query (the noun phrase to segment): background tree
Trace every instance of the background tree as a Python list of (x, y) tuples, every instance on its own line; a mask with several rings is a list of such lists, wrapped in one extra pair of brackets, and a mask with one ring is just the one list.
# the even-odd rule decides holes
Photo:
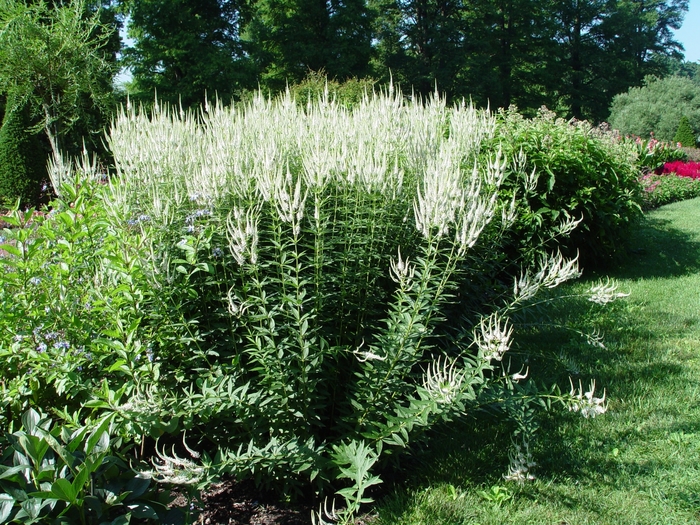
[[(44, 2), (28, 4), (14, 0), (0, 0), (0, 92), (8, 96), (8, 101), (15, 100), (28, 101), (34, 115), (40, 115), (41, 123), (52, 149), (56, 152), (62, 139), (83, 116), (106, 113), (113, 101), (112, 79), (116, 66), (107, 59), (104, 49), (110, 39), (113, 28), (107, 27), (101, 22), (99, 12), (91, 12), (84, 1), (76, 0), (51, 6)], [(7, 105), (6, 111), (14, 111), (14, 107)]]
[(681, 118), (686, 115), (692, 128), (700, 130), (700, 84), (688, 78), (674, 76), (662, 79), (651, 77), (645, 79), (644, 86), (631, 88), (626, 92), (614, 97), (609, 118), (610, 125), (626, 134), (649, 137), (652, 131), (658, 140), (672, 141)]
[(274, 90), (282, 90), (289, 83), (299, 82), (311, 71), (324, 71), (330, 78), (342, 81), (354, 77), (365, 77), (369, 72), (369, 65), (372, 46), (371, 18), (365, 0), (257, 0), (252, 5), (252, 17), (244, 32), (245, 43), (255, 66), (259, 83)]
[(122, 0), (121, 5), (129, 17), (128, 34), (135, 43), (124, 51), (124, 64), (132, 70), (133, 79), (128, 91), (131, 96), (149, 102), (153, 100), (155, 91), (161, 99), (189, 106), (203, 102), (206, 94), (212, 97), (217, 95), (227, 102), (238, 89), (252, 86), (253, 77), (240, 36), (240, 29), (246, 18), (246, 2), (226, 0)]

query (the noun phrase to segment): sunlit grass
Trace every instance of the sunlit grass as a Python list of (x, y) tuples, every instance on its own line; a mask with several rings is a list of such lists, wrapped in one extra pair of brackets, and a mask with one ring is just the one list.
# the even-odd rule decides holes
[[(649, 214), (635, 235), (630, 256), (624, 265), (610, 273), (631, 296), (605, 308), (574, 298), (546, 313), (556, 326), (520, 330), (518, 351), (528, 358), (534, 377), (551, 379), (564, 388), (570, 376), (575, 380), (596, 377), (600, 389), (605, 387), (610, 410), (603, 416), (590, 421), (568, 414), (542, 415), (540, 431), (531, 446), (537, 464), (535, 482), (523, 485), (505, 482), (502, 475), (507, 471), (510, 429), (495, 424), (488, 414), (477, 414), (465, 422), (448, 426), (434, 436), (429, 452), (417, 451), (406, 465), (407, 478), (395, 484), (373, 511), (379, 524), (623, 524), (687, 524), (700, 522), (700, 199), (669, 205)], [(571, 329), (603, 334), (604, 348), (590, 345)], [(583, 291), (589, 283), (585, 279), (568, 287), (572, 292)]]

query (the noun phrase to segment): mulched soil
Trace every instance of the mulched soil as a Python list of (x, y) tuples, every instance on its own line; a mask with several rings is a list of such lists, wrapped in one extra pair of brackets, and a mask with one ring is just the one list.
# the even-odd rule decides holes
[(202, 497), (204, 509), (198, 517), (197, 524), (206, 525), (307, 525), (311, 523), (311, 507), (300, 505), (289, 507), (261, 494), (255, 487), (253, 482), (245, 482), (225, 481), (211, 487)]

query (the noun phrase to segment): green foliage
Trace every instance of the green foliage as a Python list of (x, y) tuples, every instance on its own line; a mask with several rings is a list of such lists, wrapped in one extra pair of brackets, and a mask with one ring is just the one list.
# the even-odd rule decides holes
[(664, 163), (688, 159), (688, 148), (680, 148), (678, 145), (660, 141), (654, 138), (652, 133), (651, 138), (647, 140), (640, 137), (631, 136), (627, 136), (621, 139), (637, 152), (637, 167), (644, 173), (651, 172), (662, 168)]
[(571, 2), (515, 0), (503, 1), (442, 2), (437, 0), (355, 0), (320, 2), (309, 0), (202, 1), (119, 0), (130, 20), (130, 32), (136, 43), (125, 54), (135, 76), (130, 91), (149, 104), (155, 88), (164, 100), (177, 104), (179, 94), (186, 108), (203, 102), (206, 91), (212, 99), (215, 92), (226, 102), (240, 93), (260, 88), (277, 93), (301, 81), (311, 72), (323, 71), (341, 83), (349, 79), (372, 77), (387, 85), (391, 81), (418, 96), (427, 97), (437, 88), (451, 100), (470, 99), (481, 107), (507, 107), (514, 103), (532, 115), (542, 104), (577, 118), (598, 122), (607, 117), (612, 96), (641, 84), (646, 75), (666, 75), (679, 69), (677, 63), (682, 57), (680, 44), (674, 40), (672, 29), (679, 27), (687, 7), (687, 0), (586, 0)]
[(155, 95), (161, 100), (176, 104), (181, 103), (186, 107), (204, 103), (206, 98), (218, 97), (228, 104), (236, 92), (244, 88), (254, 87), (255, 78), (251, 66), (245, 58), (244, 45), (241, 40), (240, 25), (246, 17), (244, 2), (209, 0), (205, 1), (179, 0), (148, 0), (121, 2), (127, 5), (129, 18), (128, 33), (135, 43), (124, 50), (124, 64), (132, 69), (133, 79), (128, 88), (129, 96), (150, 105)]
[[(16, 211), (7, 218), (0, 261), (0, 356), (4, 363), (0, 384), (0, 423), (10, 429), (29, 407), (51, 408), (65, 419), (82, 409), (93, 419), (113, 417), (116, 435), (127, 443), (172, 442), (186, 431), (191, 460), (156, 450), (153, 475), (158, 481), (196, 487), (223, 473), (255, 480), (291, 497), (311, 488), (327, 498), (345, 502), (345, 510), (328, 511), (346, 519), (368, 500), (391, 456), (424, 437), (429, 428), (487, 406), (512, 420), (519, 434), (532, 432), (535, 408), (550, 409), (554, 400), (589, 416), (605, 412), (604, 400), (580, 391), (565, 395), (555, 388), (542, 392), (505, 364), (513, 333), (507, 316), (531, 305), (539, 291), (580, 275), (575, 263), (541, 247), (570, 226), (539, 225), (527, 256), (501, 274), (500, 290), (478, 270), (502, 265), (504, 239), (512, 235), (511, 197), (531, 175), (522, 156), (506, 157), (497, 149), (531, 147), (533, 158), (538, 158), (535, 143), (495, 134), (535, 128), (588, 137), (589, 129), (546, 120), (497, 125), (494, 116), (465, 105), (449, 108), (439, 97), (421, 105), (393, 92), (368, 96), (350, 107), (325, 97), (298, 105), (289, 94), (273, 100), (259, 96), (247, 104), (206, 106), (206, 113), (182, 112), (157, 104), (148, 115), (128, 108), (115, 120), (108, 140), (117, 172), (108, 182), (101, 179), (96, 166), (84, 159), (80, 167), (55, 165), (52, 174), (59, 195), (46, 216)], [(587, 146), (602, 158), (597, 167), (606, 168), (613, 145), (598, 139)], [(610, 287), (594, 296), (616, 297)], [(469, 289), (477, 292), (469, 304), (463, 299)], [(536, 200), (537, 185), (527, 195)]]
[(288, 83), (300, 82), (311, 71), (325, 71), (332, 78), (337, 78), (342, 81), (356, 77), (363, 77), (369, 74), (369, 61), (372, 51), (371, 21), (365, 0), (351, 0), (340, 2), (317, 2), (309, 0), (260, 0), (253, 3), (251, 16), (244, 29), (250, 55), (256, 66), (256, 72), (262, 85), (275, 91), (282, 91)]
[(0, 202), (12, 205), (19, 200), (20, 206), (36, 205), (42, 181), (47, 181), (46, 163), (47, 157), (44, 146), (37, 135), (32, 129), (32, 122), (30, 116), (30, 109), (27, 104), (11, 100), (7, 106), (0, 133)]
[(350, 108), (358, 104), (365, 98), (373, 95), (375, 82), (368, 78), (360, 79), (352, 78), (341, 83), (335, 80), (331, 80), (324, 72), (310, 72), (300, 83), (290, 86), (291, 93), (298, 104), (306, 105), (310, 103), (315, 103), (325, 98), (336, 101), (342, 106)]
[(680, 121), (678, 128), (674, 137), (672, 141), (679, 143), (685, 147), (695, 147), (697, 141), (695, 133), (691, 127), (688, 118), (685, 116), (683, 116)]
[(30, 101), (32, 115), (40, 119), (37, 128), (45, 131), (56, 154), (62, 138), (81, 120), (95, 121), (95, 117), (110, 108), (112, 103), (112, 78), (115, 71), (114, 60), (106, 54), (114, 28), (102, 23), (99, 11), (90, 12), (84, 0), (74, 0), (64, 3), (31, 2), (27, 3), (14, 0), (1, 0), (0, 5), (0, 93)]
[(39, 523), (120, 525), (129, 523), (134, 517), (144, 523), (161, 523), (161, 518), (168, 514), (167, 501), (158, 501), (150, 486), (150, 480), (131, 469), (124, 460), (117, 456), (109, 433), (112, 416), (105, 417), (91, 426), (84, 426), (71, 430), (65, 426), (52, 426), (52, 421), (30, 409), (22, 415), (22, 429), (8, 435), (9, 446), (4, 450), (3, 463), (0, 468), (0, 523), (10, 522), (28, 524)]
[(579, 254), (586, 269), (603, 265), (624, 251), (625, 242), (632, 227), (641, 215), (639, 186), (634, 166), (635, 156), (634, 149), (613, 134), (594, 128), (586, 122), (557, 119), (554, 113), (542, 109), (536, 118), (524, 119), (513, 110), (500, 113), (498, 141), (507, 155), (524, 154), (524, 173), (534, 172), (537, 177), (510, 177), (506, 182), (510, 197), (515, 197), (518, 212), (512, 240), (517, 251), (509, 255), (518, 258), (535, 246), (540, 245), (567, 221), (582, 220), (582, 224), (567, 236), (557, 238), (557, 243), (572, 256)]
[(660, 175), (650, 174), (645, 175), (640, 179), (643, 189), (643, 207), (646, 209), (653, 209), (664, 205), (683, 200), (691, 199), (700, 196), (700, 180), (681, 176), (672, 173)]
[(621, 93), (613, 98), (608, 123), (624, 135), (634, 135), (647, 138), (653, 134), (660, 141), (671, 142), (677, 130), (679, 121), (686, 116), (692, 129), (700, 129), (700, 84), (688, 78), (675, 76), (661, 79), (647, 76), (643, 86), (630, 88), (626, 93)]
[[(697, 521), (700, 489), (696, 467), (700, 459), (700, 434), (694, 422), (700, 417), (700, 406), (694, 403), (697, 386), (694, 379), (700, 372), (698, 345), (700, 334), (700, 312), (697, 307), (697, 291), (700, 286), (700, 223), (698, 219), (699, 199), (675, 203), (649, 212), (632, 234), (630, 255), (623, 264), (608, 272), (630, 296), (627, 300), (603, 309), (580, 297), (557, 301), (536, 314), (546, 321), (520, 337), (518, 349), (529, 361), (531, 375), (568, 383), (568, 376), (586, 377), (593, 372), (601, 385), (605, 382), (611, 403), (609, 416), (589, 422), (564, 414), (548, 414), (539, 419), (544, 428), (530, 444), (536, 466), (532, 472), (537, 478), (524, 484), (503, 481), (503, 473), (508, 463), (509, 429), (495, 425), (488, 415), (444, 426), (428, 447), (416, 453), (405, 476), (371, 509), (372, 518), (381, 525), (465, 523), (535, 525), (559, 523), (616, 523), (623, 525), (650, 523), (685, 525)], [(513, 496), (499, 507), (481, 495), (495, 485)], [(589, 285), (584, 280), (562, 286), (557, 292), (577, 296)], [(566, 328), (576, 327), (590, 334), (591, 327), (604, 336), (591, 344), (584, 337), (572, 335)], [(650, 497), (650, 490), (658, 491), (666, 497)], [(456, 485), (457, 498), (449, 488)]]

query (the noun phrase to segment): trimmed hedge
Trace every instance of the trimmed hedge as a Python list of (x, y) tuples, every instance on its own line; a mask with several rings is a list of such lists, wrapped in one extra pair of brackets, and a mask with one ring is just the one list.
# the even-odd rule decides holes
[(21, 207), (35, 205), (38, 201), (40, 193), (41, 182), (46, 179), (46, 152), (37, 134), (29, 131), (31, 124), (30, 112), (27, 104), (14, 104), (8, 103), (4, 120), (0, 130), (0, 199), (6, 204), (14, 204), (19, 198)]

